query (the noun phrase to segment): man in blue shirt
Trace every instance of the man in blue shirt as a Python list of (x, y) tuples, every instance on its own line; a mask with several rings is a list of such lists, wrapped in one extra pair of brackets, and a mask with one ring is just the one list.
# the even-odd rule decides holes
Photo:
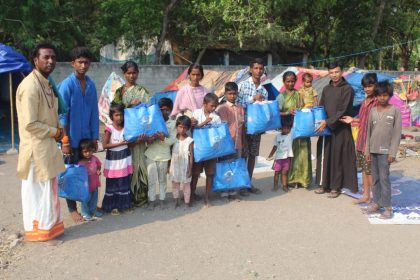
[[(63, 80), (59, 86), (59, 91), (69, 109), (68, 113), (64, 115), (60, 115), (60, 121), (65, 129), (65, 136), (62, 145), (62, 151), (65, 157), (69, 159), (66, 163), (72, 163), (77, 164), (79, 160), (79, 153), (78, 149), (80, 140), (85, 139), (90, 139), (96, 144), (99, 138), (99, 120), (97, 91), (94, 83), (86, 74), (89, 69), (92, 58), (91, 52), (86, 47), (76, 47), (72, 52), (72, 60), (71, 64), (75, 72)], [(77, 209), (76, 201), (66, 200), (71, 217), (74, 222), (81, 222), (82, 218)]]

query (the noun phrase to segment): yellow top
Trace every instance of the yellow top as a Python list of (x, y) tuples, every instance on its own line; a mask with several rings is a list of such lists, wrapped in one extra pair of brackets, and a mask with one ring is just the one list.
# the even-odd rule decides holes
[(317, 97), (317, 91), (312, 87), (306, 88), (303, 86), (299, 89), (299, 93), (300, 97), (303, 101), (303, 108), (306, 108), (313, 107), (315, 102), (314, 97)]

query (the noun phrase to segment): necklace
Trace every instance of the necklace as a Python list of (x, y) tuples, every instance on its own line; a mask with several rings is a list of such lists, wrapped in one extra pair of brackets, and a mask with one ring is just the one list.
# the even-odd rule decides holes
[[(49, 108), (49, 109), (54, 108), (54, 96), (51, 88), (48, 89), (48, 92), (47, 90), (43, 84), (40, 80), (37, 73), (35, 71), (34, 74), (38, 82), (41, 87), (43, 94), (44, 98), (45, 97), (47, 104)], [(48, 96), (50, 97), (50, 101), (48, 100)]]

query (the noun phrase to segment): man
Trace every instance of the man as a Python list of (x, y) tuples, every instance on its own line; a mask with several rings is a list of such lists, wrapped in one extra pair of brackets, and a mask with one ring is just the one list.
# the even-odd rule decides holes
[[(264, 63), (262, 59), (256, 58), (258, 59), (253, 59), (250, 63), (250, 78), (240, 83), (239, 82), (238, 104), (239, 104), (246, 108), (247, 104), (253, 103), (256, 101), (262, 101), (268, 98), (268, 93), (266, 89), (261, 85), (261, 79), (264, 72)], [(246, 134), (246, 144), (245, 155), (247, 158), (247, 162), (248, 172), (251, 179), (252, 180), (255, 164), (256, 157), (259, 155), (259, 151), (261, 139), (261, 134)], [(256, 194), (262, 193), (259, 189), (252, 186), (249, 192)], [(248, 195), (244, 190), (240, 190), (241, 195)]]
[[(88, 72), (92, 58), (92, 55), (88, 49), (84, 47), (76, 47), (72, 52), (72, 60), (71, 64), (75, 72), (67, 77), (59, 86), (60, 93), (69, 109), (68, 113), (60, 116), (60, 121), (65, 129), (62, 144), (62, 151), (65, 156), (67, 163), (77, 164), (79, 160), (79, 156), (78, 149), (80, 140), (85, 139), (90, 139), (96, 142), (99, 138), (99, 121), (98, 104), (96, 88), (94, 82), (85, 74)], [(78, 213), (76, 201), (66, 199), (71, 218), (75, 222), (80, 222), (83, 220), (81, 215)]]
[(61, 140), (64, 131), (60, 127), (58, 115), (58, 99), (53, 93), (51, 85), (48, 80), (49, 75), (53, 72), (56, 62), (56, 48), (48, 43), (39, 43), (32, 52), (32, 63), (35, 69), (22, 81), (17, 90), (16, 99), (20, 141), (17, 174), (22, 180), (22, 209), (24, 224), (25, 236), (27, 241), (48, 241), (64, 233), (64, 228), (60, 211), (60, 205), (57, 194), (57, 175), (65, 170), (62, 155), (57, 145), (57, 141)]
[(356, 167), (356, 157), (355, 148), (350, 125), (339, 121), (344, 116), (353, 116), (352, 108), (354, 95), (352, 87), (346, 81), (343, 77), (342, 67), (337, 62), (333, 62), (328, 66), (328, 70), (331, 81), (323, 90), (320, 102), (320, 106), (324, 106), (327, 114), (327, 120), (319, 122), (318, 132), (322, 131), (328, 126), (331, 131), (331, 136), (319, 137), (317, 145), (317, 168), (316, 177), (319, 188), (315, 189), (315, 193), (320, 194), (330, 191), (329, 198), (335, 198), (339, 196), (342, 188), (347, 188), (354, 192), (358, 191)]

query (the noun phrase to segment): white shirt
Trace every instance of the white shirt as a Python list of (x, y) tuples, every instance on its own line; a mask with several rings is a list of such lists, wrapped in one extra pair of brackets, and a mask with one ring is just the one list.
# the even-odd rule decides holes
[(281, 133), (278, 133), (274, 139), (274, 141), (273, 145), (277, 146), (277, 148), (275, 156), (275, 160), (280, 159), (285, 159), (289, 157), (293, 157), (292, 142), (292, 134), (290, 131), (290, 133), (286, 135), (282, 135)]
[[(202, 108), (194, 110), (193, 114), (193, 118), (194, 118), (197, 120), (198, 124), (199, 125), (204, 122), (207, 118), (204, 113), (204, 109)], [(213, 119), (212, 120), (209, 124), (213, 125), (215, 124), (219, 124), (221, 123), (221, 119), (220, 118), (217, 114), (216, 112), (213, 112), (209, 114), (209, 117)]]

